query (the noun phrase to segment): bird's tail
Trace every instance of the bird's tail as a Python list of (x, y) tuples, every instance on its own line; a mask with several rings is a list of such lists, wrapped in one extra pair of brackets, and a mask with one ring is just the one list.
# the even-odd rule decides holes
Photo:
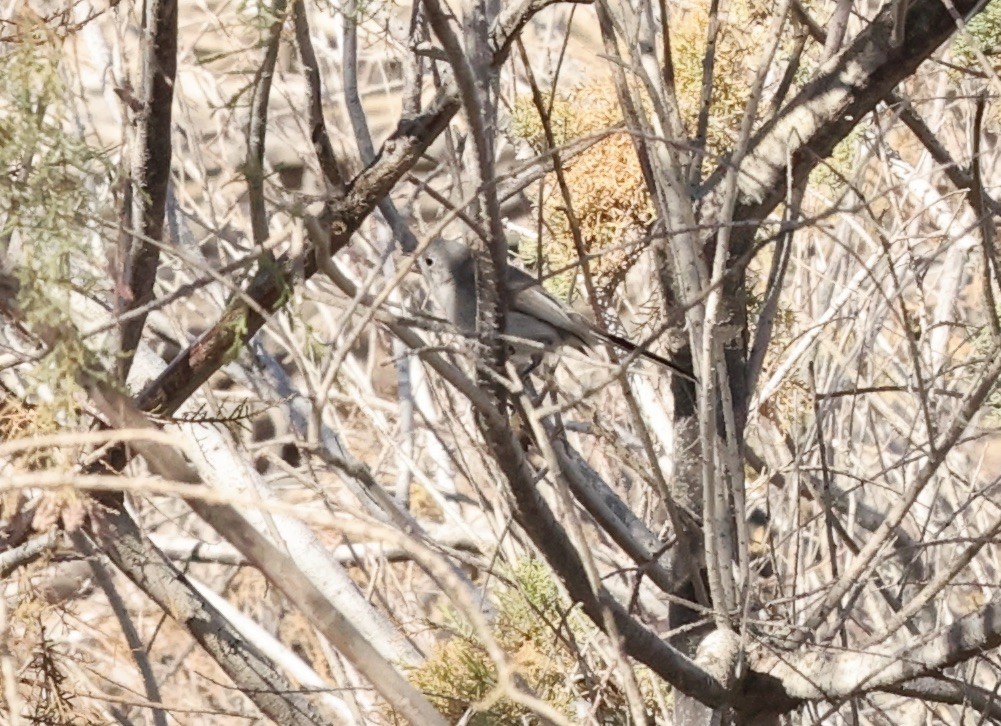
[(668, 359), (639, 346), (622, 337), (609, 333), (595, 331), (596, 335), (606, 342), (611, 344), (628, 353), (636, 351), (639, 355), (660, 365), (670, 370), (684, 378), (697, 384), (698, 379), (693, 372), (682, 367)]

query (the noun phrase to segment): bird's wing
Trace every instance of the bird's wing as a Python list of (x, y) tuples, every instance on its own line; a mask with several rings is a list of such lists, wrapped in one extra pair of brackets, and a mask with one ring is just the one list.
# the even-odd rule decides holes
[[(593, 346), (597, 341), (593, 326), (583, 316), (564, 305), (548, 294), (535, 278), (518, 268), (510, 267), (508, 271), (508, 283), (512, 297), (512, 310), (528, 317), (535, 318), (571, 335), (586, 346)], [(574, 341), (568, 340), (564, 342), (572, 345)]]
[[(514, 310), (529, 318), (541, 320), (559, 330), (568, 332), (586, 346), (591, 347), (601, 342), (608, 343), (627, 352), (637, 350), (637, 345), (619, 336), (600, 331), (582, 315), (562, 304), (548, 294), (531, 275), (515, 267), (509, 267), (508, 283), (512, 293)], [(667, 359), (648, 350), (641, 349), (638, 354), (675, 372), (684, 378), (698, 383), (697, 377), (690, 371)], [(573, 345), (572, 341), (562, 340), (563, 343)], [(541, 334), (532, 338), (542, 340)]]

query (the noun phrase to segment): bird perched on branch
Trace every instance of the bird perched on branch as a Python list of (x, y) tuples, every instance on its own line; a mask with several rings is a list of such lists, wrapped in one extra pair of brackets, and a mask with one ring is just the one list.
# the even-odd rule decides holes
[[(506, 315), (504, 335), (509, 338), (516, 355), (538, 358), (541, 352), (552, 352), (565, 345), (583, 351), (604, 342), (629, 353), (636, 351), (642, 356), (693, 382), (698, 382), (693, 374), (665, 358), (637, 346), (624, 338), (601, 331), (582, 315), (552, 297), (531, 275), (516, 267), (508, 265), (507, 277), (511, 303)], [(450, 322), (464, 335), (475, 335), (477, 314), (477, 279), (476, 260), (470, 248), (459, 241), (437, 238), (419, 255), (418, 263), (430, 285), (432, 294)], [(519, 340), (527, 342), (521, 346), (517, 345)]]

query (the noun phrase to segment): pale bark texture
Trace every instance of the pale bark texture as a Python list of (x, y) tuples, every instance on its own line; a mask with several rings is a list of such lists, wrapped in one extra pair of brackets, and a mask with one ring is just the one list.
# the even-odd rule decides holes
[[(198, 3), (78, 3), (71, 13), (20, 0), (0, 10), (0, 469), (0, 721), (20, 723), (352, 723), (759, 724), (980, 723), (1000, 721), (1001, 510), (996, 503), (1001, 471), (1001, 261), (997, 249), (1001, 4), (964, 0), (675, 2), (637, 0)], [(569, 316), (585, 315), (609, 348), (578, 342), (530, 354), (507, 334), (526, 280), (509, 266), (522, 266)], [(436, 306), (427, 245), (442, 236), (470, 247), (475, 289), (465, 290), (475, 326), (458, 331)]]

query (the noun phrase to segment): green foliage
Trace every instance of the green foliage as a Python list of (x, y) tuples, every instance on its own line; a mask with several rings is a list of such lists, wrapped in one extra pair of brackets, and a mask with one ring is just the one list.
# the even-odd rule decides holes
[[(990, 324), (984, 324), (972, 337), (972, 345), (974, 353), (979, 357), (990, 358), (996, 355), (998, 341), (996, 340)], [(1001, 425), (1001, 387), (995, 386), (989, 395), (982, 409), (983, 413), (983, 425), (995, 427)], [(997, 312), (1001, 316), (1001, 307)]]
[[(582, 137), (594, 129), (595, 125), (581, 109), (577, 102), (581, 100), (581, 88), (566, 94), (556, 94), (552, 99), (549, 111), (551, 129), (556, 147), (559, 147)], [(536, 153), (543, 153), (546, 148), (544, 128), (531, 94), (526, 93), (518, 97), (512, 110), (509, 125), (510, 131), (515, 136), (526, 140)], [(549, 103), (549, 93), (543, 93), (544, 100)]]
[[(706, 130), (703, 172), (709, 172), (717, 165), (719, 158), (729, 153), (736, 139), (747, 105), (757, 65), (761, 60), (761, 50), (769, 41), (774, 3), (752, 0), (748, 2), (723, 4), (717, 16), (718, 26), (711, 100)], [(683, 121), (689, 133), (694, 133), (702, 103), (703, 64), (710, 17), (708, 0), (698, 0), (684, 9), (672, 8), (670, 31), (678, 102)], [(788, 56), (793, 44), (794, 24), (786, 22), (779, 48), (779, 57)], [(767, 110), (767, 104), (761, 103), (758, 110), (758, 122)], [(811, 66), (808, 52), (800, 61), (807, 67)], [(806, 70), (801, 66), (798, 80), (805, 80)]]
[[(623, 696), (610, 684), (599, 685), (587, 679), (580, 663), (585, 657), (573, 643), (586, 642), (595, 635), (593, 624), (573, 609), (560, 592), (547, 567), (540, 560), (528, 559), (518, 563), (511, 574), (510, 584), (499, 586), (491, 594), (496, 610), (492, 633), (525, 683), (540, 697), (573, 721), (575, 702), (591, 704), (599, 688), (603, 688), (600, 707), (596, 716), (599, 722), (612, 724), (625, 723)], [(457, 722), (470, 708), (474, 713), (468, 723), (480, 726), (537, 722), (523, 707), (498, 697), (496, 669), (486, 651), (467, 626), (460, 623), (454, 613), (448, 611), (449, 626), (453, 633), (422, 666), (412, 672), (410, 678), (433, 702), (450, 721)], [(640, 672), (640, 680), (645, 692), (656, 686), (646, 672)], [(592, 664), (592, 672), (603, 672), (607, 663)]]
[[(991, 0), (984, 9), (967, 23), (966, 28), (967, 33), (957, 35), (953, 48), (954, 57), (960, 64), (973, 65), (977, 62), (970, 40), (989, 58), (996, 55), (1001, 49), (1001, 0)], [(997, 63), (992, 63), (997, 71)]]
[(839, 191), (843, 190), (845, 183), (845, 178), (852, 174), (860, 143), (864, 136), (864, 128), (862, 124), (857, 124), (846, 137), (835, 145), (830, 156), (811, 171), (809, 182), (810, 186), (825, 187), (830, 190)]
[[(22, 27), (21, 42), (7, 44), (0, 53), (0, 152), (0, 257), (17, 279), (20, 286), (17, 303), (29, 327), (44, 338), (52, 339), (49, 353), (31, 371), (38, 384), (46, 389), (44, 399), (53, 426), (58, 418), (65, 425), (75, 409), (74, 371), (85, 365), (92, 355), (76, 332), (70, 312), (109, 275), (95, 261), (99, 217), (104, 202), (100, 194), (109, 187), (109, 165), (103, 154), (89, 146), (72, 128), (70, 95), (60, 79), (61, 44), (54, 32), (42, 25)], [(46, 411), (38, 409), (38, 423), (45, 429)]]
[[(514, 661), (519, 673), (537, 694), (567, 714), (572, 695), (572, 684), (568, 683), (567, 670), (573, 666), (558, 648), (554, 649), (554, 635), (548, 623), (558, 623), (565, 606), (550, 575), (541, 562), (527, 560), (520, 563), (512, 574), (512, 584), (500, 587), (493, 593), (498, 613), (494, 625), (493, 636)], [(426, 663), (412, 673), (411, 680), (426, 693), (449, 720), (456, 721), (471, 707), (478, 711), (468, 723), (481, 725), (519, 722), (527, 713), (521, 706), (493, 697), (497, 679), (495, 666), (483, 646), (453, 612), (446, 612), (453, 634)]]
[(513, 637), (535, 641), (551, 639), (551, 624), (559, 623), (565, 611), (565, 604), (549, 570), (541, 560), (527, 559), (518, 564), (515, 570), (516, 585), (499, 589), (496, 595), (499, 610), (498, 631), (504, 634), (518, 634)]

